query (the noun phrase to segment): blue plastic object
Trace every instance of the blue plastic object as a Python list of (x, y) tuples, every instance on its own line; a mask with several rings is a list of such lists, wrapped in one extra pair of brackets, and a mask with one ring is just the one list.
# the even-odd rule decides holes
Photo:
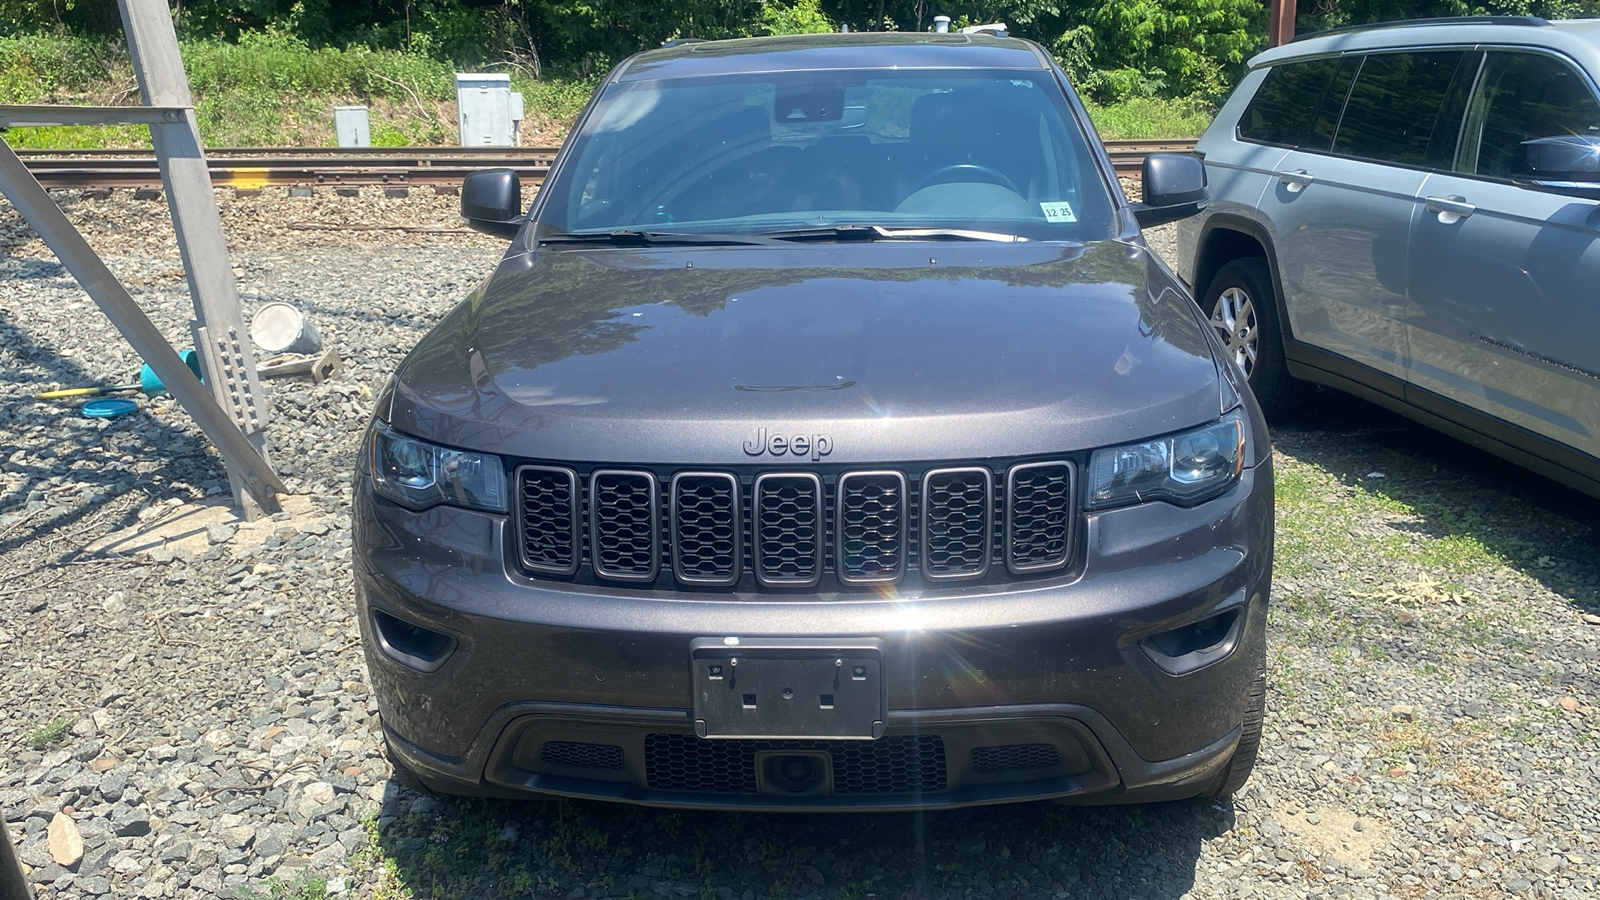
[(131, 400), (116, 398), (106, 398), (88, 401), (79, 408), (83, 416), (94, 418), (110, 418), (137, 411), (139, 405)]
[[(145, 364), (141, 366), (139, 378), (142, 391), (147, 396), (153, 397), (165, 391), (165, 386), (149, 365)], [(196, 350), (187, 349), (180, 352), (180, 357), (193, 373), (197, 379), (202, 379), (199, 356)]]

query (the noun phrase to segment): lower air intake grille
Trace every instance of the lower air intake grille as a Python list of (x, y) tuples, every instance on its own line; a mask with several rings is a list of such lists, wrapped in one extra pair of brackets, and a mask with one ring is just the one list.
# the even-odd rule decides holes
[(976, 748), (972, 751), (974, 772), (989, 772), (1052, 767), (1060, 765), (1062, 761), (1057, 749), (1052, 744), (1028, 744)]
[(754, 490), (756, 576), (765, 585), (798, 587), (815, 585), (820, 579), (823, 563), (822, 550), (825, 537), (823, 533), (824, 511), (821, 480), (814, 473), (765, 474), (756, 478)]
[(548, 764), (601, 769), (623, 769), (623, 752), (620, 746), (578, 742), (550, 741), (544, 744), (540, 756), (541, 761)]
[(1014, 466), (1008, 473), (1006, 562), (1011, 571), (1016, 573), (1045, 571), (1065, 566), (1069, 553), (1069, 533), (1073, 515), (1073, 471), (1070, 462), (1046, 462)]
[(892, 736), (872, 741), (788, 740), (707, 740), (684, 734), (648, 734), (645, 741), (646, 773), (649, 787), (660, 790), (754, 794), (757, 790), (755, 755), (761, 751), (807, 750), (828, 752), (832, 761), (835, 794), (898, 794), (942, 791), (948, 782), (943, 738), (928, 735)]

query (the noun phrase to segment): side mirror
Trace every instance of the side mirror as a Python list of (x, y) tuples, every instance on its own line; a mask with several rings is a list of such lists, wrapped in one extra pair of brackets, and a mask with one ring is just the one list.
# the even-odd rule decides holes
[(511, 168), (495, 168), (477, 171), (467, 175), (462, 184), (460, 200), (461, 215), (473, 230), (508, 238), (513, 237), (522, 226), (524, 219), (521, 209), (520, 177)]
[(1136, 218), (1141, 228), (1148, 228), (1176, 221), (1197, 214), (1205, 208), (1209, 201), (1205, 169), (1202, 160), (1194, 155), (1161, 153), (1148, 155), (1143, 162), (1142, 176), (1143, 202), (1132, 205)]
[(1517, 184), (1588, 199), (1600, 199), (1600, 137), (1585, 135), (1559, 135), (1523, 141), (1524, 163), (1512, 178)]

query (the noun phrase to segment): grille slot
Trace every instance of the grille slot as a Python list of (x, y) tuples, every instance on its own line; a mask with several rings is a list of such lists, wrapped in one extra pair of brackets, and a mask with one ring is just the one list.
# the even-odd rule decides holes
[(929, 471), (924, 477), (922, 495), (922, 569), (925, 577), (936, 580), (980, 578), (989, 572), (993, 527), (993, 475), (989, 470), (975, 467)]
[(670, 509), (673, 573), (679, 581), (690, 584), (713, 586), (728, 586), (736, 583), (743, 569), (743, 538), (739, 480), (731, 474), (721, 473), (688, 472), (674, 475), (671, 482)]
[(685, 734), (647, 734), (645, 741), (645, 763), (647, 782), (652, 789), (718, 793), (757, 793), (755, 755), (762, 751), (827, 751), (831, 757), (834, 779), (834, 794), (900, 794), (943, 791), (947, 785), (947, 766), (943, 738), (933, 735), (891, 736), (872, 741), (799, 740), (708, 740)]
[(601, 769), (623, 769), (623, 751), (620, 746), (591, 743), (560, 741), (548, 741), (543, 744), (540, 760), (548, 764)]
[(1068, 461), (1023, 464), (1012, 467), (1007, 474), (1006, 562), (1012, 573), (1037, 573), (1065, 567), (1069, 556), (1074, 494), (1073, 467)]
[(905, 477), (897, 471), (848, 473), (839, 479), (836, 506), (837, 522), (835, 532), (836, 570), (841, 581), (848, 584), (887, 583), (899, 580), (904, 573), (906, 565), (906, 518), (907, 494)]
[(754, 486), (754, 510), (756, 574), (760, 584), (777, 587), (810, 587), (819, 583), (823, 568), (825, 510), (821, 479), (813, 473), (770, 473), (757, 476)]
[(1058, 751), (1054, 745), (1043, 743), (1033, 744), (997, 746), (974, 748), (972, 752), (973, 768), (975, 772), (990, 772), (1052, 767), (1060, 765), (1062, 760)]
[(659, 539), (658, 490), (655, 476), (648, 472), (613, 470), (599, 470), (591, 473), (589, 498), (591, 562), (597, 575), (610, 579), (640, 582), (655, 581), (658, 570), (660, 555)]
[(579, 490), (577, 474), (569, 469), (556, 467), (524, 466), (517, 469), (519, 534), (519, 551), (523, 565), (532, 570), (549, 574), (570, 575), (577, 570), (580, 559)]

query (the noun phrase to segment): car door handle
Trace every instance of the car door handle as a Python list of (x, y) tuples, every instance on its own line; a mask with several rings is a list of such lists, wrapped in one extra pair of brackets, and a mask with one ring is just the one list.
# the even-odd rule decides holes
[(1304, 169), (1299, 169), (1291, 172), (1278, 173), (1280, 182), (1286, 186), (1290, 193), (1298, 193), (1316, 179)]
[(1476, 208), (1474, 204), (1466, 202), (1464, 197), (1457, 195), (1452, 195), (1448, 197), (1425, 197), (1425, 207), (1430, 212), (1437, 213), (1440, 222), (1444, 224), (1450, 224), (1472, 215)]

